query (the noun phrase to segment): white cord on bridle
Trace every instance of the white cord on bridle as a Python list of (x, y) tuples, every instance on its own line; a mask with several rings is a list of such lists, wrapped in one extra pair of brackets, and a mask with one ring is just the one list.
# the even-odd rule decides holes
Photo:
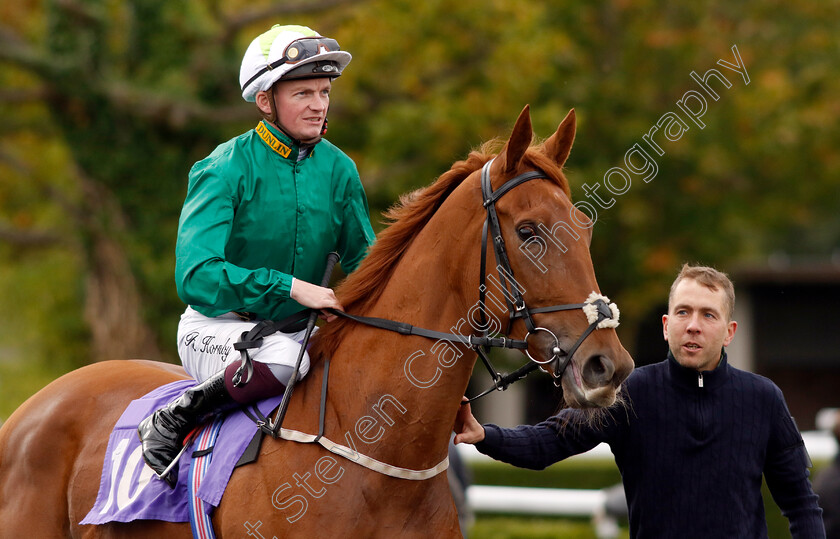
[(610, 301), (608, 297), (604, 296), (593, 291), (586, 300), (582, 309), (586, 316), (589, 323), (595, 323), (598, 319), (598, 310), (595, 301), (600, 299), (607, 305), (612, 313), (612, 317), (602, 320), (596, 327), (596, 329), (614, 328), (619, 325), (619, 320), (620, 312), (616, 304)]

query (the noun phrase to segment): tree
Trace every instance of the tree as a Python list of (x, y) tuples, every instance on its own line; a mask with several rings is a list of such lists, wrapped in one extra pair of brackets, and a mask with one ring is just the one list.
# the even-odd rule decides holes
[[(15, 249), (72, 249), (80, 252), (77, 262), (84, 276), (84, 313), (90, 330), (93, 360), (126, 357), (172, 358), (172, 352), (160, 347), (161, 335), (171, 336), (175, 325), (171, 318), (179, 307), (172, 283), (174, 236), (188, 168), (221, 141), (257, 119), (252, 109), (242, 102), (235, 85), (244, 40), (253, 36), (252, 27), (271, 17), (316, 12), (351, 2), (334, 0), (313, 4), (273, 6), (255, 10), (245, 3), (138, 1), (122, 2), (59, 0), (46, 2), (42, 9), (26, 5), (15, 7), (9, 23), (0, 26), (0, 60), (8, 66), (2, 72), (6, 89), (0, 97), (8, 119), (2, 136), (13, 149), (0, 154), (0, 161), (17, 185), (5, 187), (11, 193), (37, 194), (61, 214), (42, 221), (49, 229), (41, 229), (37, 219), (20, 219), (33, 208), (7, 205), (13, 219), (0, 225), (0, 239)], [(27, 147), (25, 141), (34, 135), (41, 143), (60, 144), (68, 150), (49, 171), (36, 166), (41, 150)], [(34, 16), (45, 25), (41, 29), (26, 23)]]

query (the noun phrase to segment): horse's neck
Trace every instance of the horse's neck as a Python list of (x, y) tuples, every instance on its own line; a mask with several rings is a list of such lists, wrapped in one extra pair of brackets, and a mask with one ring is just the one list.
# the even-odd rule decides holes
[[(462, 345), (420, 337), (410, 337), (383, 330), (352, 324), (344, 334), (333, 362), (336, 374), (343, 382), (330, 382), (330, 398), (340, 406), (340, 433), (352, 432), (363, 441), (366, 435), (377, 439), (373, 444), (361, 444), (360, 452), (369, 449), (374, 457), (403, 467), (426, 468), (436, 464), (445, 457), (453, 421), (468, 382), (476, 354)], [(402, 321), (416, 326), (448, 333), (457, 332), (468, 335), (472, 331), (466, 322), (463, 298), (452, 291), (459, 285), (449, 282), (456, 273), (442, 264), (416, 263), (424, 257), (407, 254), (376, 303), (365, 315)], [(412, 248), (415, 255), (427, 248), (420, 244)]]

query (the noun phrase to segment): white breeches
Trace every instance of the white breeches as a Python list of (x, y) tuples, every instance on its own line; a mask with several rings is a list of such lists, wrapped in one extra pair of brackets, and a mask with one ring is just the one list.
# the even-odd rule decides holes
[[(180, 319), (177, 338), (179, 356), (187, 373), (200, 383), (240, 359), (242, 354), (234, 348), (234, 344), (239, 341), (243, 333), (251, 330), (258, 323), (254, 321), (243, 321), (235, 313), (228, 313), (215, 317), (207, 317), (188, 306)], [(252, 359), (267, 364), (276, 374), (278, 370), (272, 367), (282, 365), (288, 367), (280, 370), (291, 374), (299, 353), (306, 330), (302, 330), (296, 333), (288, 334), (278, 332), (265, 337), (260, 347), (248, 350)], [(307, 351), (302, 358), (298, 379), (306, 375), (310, 367), (310, 359)]]

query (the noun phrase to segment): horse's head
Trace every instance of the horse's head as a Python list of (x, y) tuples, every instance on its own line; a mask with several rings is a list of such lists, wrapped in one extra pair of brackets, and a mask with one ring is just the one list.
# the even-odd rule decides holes
[[(614, 329), (618, 321), (618, 309), (595, 297), (600, 294), (589, 251), (593, 221), (573, 205), (562, 167), (569, 154), (575, 134), (575, 113), (570, 111), (555, 133), (541, 144), (532, 147), (532, 130), (528, 106), (518, 118), (511, 136), (500, 153), (485, 167), (483, 195), (488, 212), (487, 276), (496, 273), (493, 263), (505, 273), (506, 263), (511, 273), (509, 295), (498, 291), (484, 302), (493, 314), (504, 317), (504, 294), (512, 302), (516, 316), (510, 336), (528, 341), (528, 356), (561, 381), (568, 406), (576, 407), (604, 407), (614, 403), (619, 385), (632, 372), (633, 360), (621, 344)], [(493, 247), (493, 209), (503, 241), (502, 251)], [(518, 289), (522, 305), (516, 306)], [(552, 307), (562, 306), (565, 310), (553, 310)], [(492, 287), (487, 284), (488, 293), (492, 295)]]

